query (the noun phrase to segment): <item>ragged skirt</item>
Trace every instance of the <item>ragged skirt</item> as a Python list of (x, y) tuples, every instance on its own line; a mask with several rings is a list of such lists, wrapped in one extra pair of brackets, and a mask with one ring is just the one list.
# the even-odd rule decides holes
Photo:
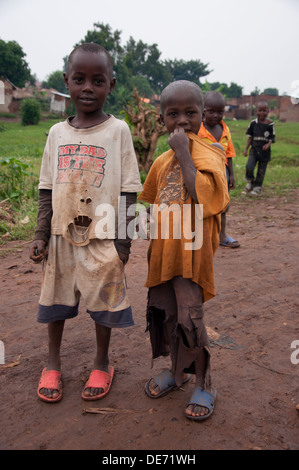
[[(147, 317), (147, 331), (149, 331), (153, 358), (170, 355), (172, 366), (172, 370), (177, 386), (181, 386), (184, 372), (195, 374), (204, 377), (204, 387), (208, 389), (211, 385), (209, 340), (203, 319), (204, 315), (203, 302), (203, 295), (202, 288), (191, 280), (183, 278), (182, 276), (177, 276), (172, 279), (164, 283), (150, 288), (148, 294)], [(202, 369), (202, 348), (206, 353), (205, 370)]]

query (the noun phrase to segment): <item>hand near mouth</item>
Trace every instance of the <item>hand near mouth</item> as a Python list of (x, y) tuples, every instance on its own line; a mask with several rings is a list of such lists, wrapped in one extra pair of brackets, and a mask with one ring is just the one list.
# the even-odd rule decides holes
[(170, 146), (174, 151), (179, 153), (187, 151), (189, 151), (189, 139), (187, 135), (185, 130), (181, 127), (177, 128), (175, 128), (173, 132), (170, 135), (168, 142)]

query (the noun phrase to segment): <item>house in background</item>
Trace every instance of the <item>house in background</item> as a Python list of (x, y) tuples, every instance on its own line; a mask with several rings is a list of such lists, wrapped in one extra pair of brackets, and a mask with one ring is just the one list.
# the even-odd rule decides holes
[(0, 78), (0, 91), (1, 95), (0, 104), (0, 113), (16, 113), (20, 110), (21, 103), (24, 98), (32, 98), (33, 94), (30, 89), (22, 88), (22, 89), (15, 86), (9, 79), (5, 78)]
[(56, 113), (64, 114), (71, 101), (71, 97), (69, 95), (65, 94), (55, 91), (51, 91), (51, 95), (50, 110), (51, 112)]
[(43, 98), (50, 103), (47, 105), (50, 112), (64, 114), (71, 101), (71, 99), (69, 95), (61, 93), (54, 89), (41, 89), (29, 86), (23, 88), (19, 88), (12, 83), (8, 78), (0, 78), (0, 113), (18, 113), (23, 99), (30, 98), (37, 98), (37, 96), (43, 97)]
[(272, 118), (278, 119), (282, 122), (299, 122), (299, 100), (292, 99), (289, 95), (281, 96), (263, 94), (255, 96), (251, 95), (244, 95), (239, 98), (227, 98), (226, 103), (225, 116), (237, 119), (242, 119), (249, 120), (256, 115), (255, 113), (257, 105), (260, 101), (267, 101), (271, 110), (269, 114)]

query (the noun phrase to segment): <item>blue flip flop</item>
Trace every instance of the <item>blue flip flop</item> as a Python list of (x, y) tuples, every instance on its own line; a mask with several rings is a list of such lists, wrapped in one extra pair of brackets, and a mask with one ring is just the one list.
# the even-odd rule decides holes
[(196, 405), (207, 408), (209, 411), (209, 413), (201, 416), (196, 416), (188, 415), (185, 411), (185, 416), (189, 419), (196, 421), (208, 419), (212, 414), (214, 410), (214, 406), (217, 394), (216, 389), (212, 387), (211, 392), (210, 392), (199, 387), (196, 387), (193, 393), (190, 401), (187, 406), (192, 405)]
[(226, 236), (224, 240), (221, 242), (220, 243), (221, 246), (223, 246), (231, 248), (236, 248), (240, 246), (240, 243), (236, 240), (234, 239), (230, 236)]
[[(154, 399), (159, 398), (165, 395), (175, 388), (178, 388), (176, 384), (175, 380), (172, 374), (169, 370), (165, 369), (164, 370), (154, 377), (149, 380), (148, 381), (145, 386), (145, 391), (146, 393), (149, 397)], [(155, 381), (156, 385), (158, 385), (160, 389), (160, 393), (157, 395), (152, 395), (149, 388), (149, 384), (152, 379)], [(191, 374), (188, 374), (184, 381), (183, 379), (183, 384), (190, 380)]]

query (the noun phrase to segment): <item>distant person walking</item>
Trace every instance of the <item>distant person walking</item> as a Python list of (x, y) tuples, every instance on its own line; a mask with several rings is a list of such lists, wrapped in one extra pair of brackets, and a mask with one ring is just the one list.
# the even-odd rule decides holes
[[(271, 144), (275, 142), (275, 133), (274, 122), (268, 118), (269, 108), (267, 101), (260, 101), (257, 106), (257, 118), (251, 121), (246, 133), (248, 135), (248, 139), (246, 147), (243, 153), (244, 156), (247, 156), (249, 147), (250, 148), (248, 160), (246, 166), (246, 173), (245, 177), (247, 183), (243, 192), (243, 193), (255, 196), (260, 195), (268, 163), (271, 159)], [(254, 170), (257, 165), (257, 169), (256, 176), (254, 176)]]

